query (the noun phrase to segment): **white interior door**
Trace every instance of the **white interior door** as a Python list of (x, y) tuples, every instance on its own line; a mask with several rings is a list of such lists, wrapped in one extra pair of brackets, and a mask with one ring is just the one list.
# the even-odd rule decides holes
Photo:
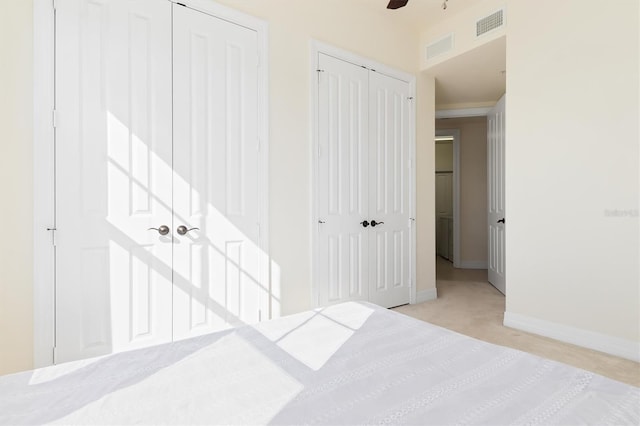
[(320, 53), (319, 66), (323, 71), (319, 73), (319, 151), (319, 217), (318, 232), (319, 240), (318, 279), (319, 306), (350, 300), (368, 300), (369, 263), (368, 242), (370, 228), (365, 228), (361, 222), (368, 221), (368, 168), (369, 164), (367, 111), (368, 107), (368, 70), (359, 66)]
[(409, 303), (411, 283), (411, 203), (410, 186), (411, 154), (410, 115), (412, 111), (409, 83), (370, 70), (369, 75), (369, 129), (369, 168), (368, 215), (371, 222), (369, 252), (369, 301), (385, 307), (391, 307)]
[[(260, 249), (260, 212), (258, 188), (258, 58), (257, 35), (254, 31), (179, 5), (174, 5), (174, 175), (174, 223), (175, 237), (174, 260), (174, 339), (184, 338), (242, 323), (252, 323), (268, 317), (268, 283), (262, 269), (267, 257)], [(180, 236), (180, 225), (192, 230)]]
[(506, 294), (505, 271), (505, 98), (505, 94), (488, 114), (488, 203), (489, 209), (488, 213), (489, 243), (488, 251), (489, 257), (488, 279), (501, 293)]
[(147, 229), (171, 224), (171, 11), (169, 3), (152, 0), (57, 0), (56, 5), (56, 112), (56, 363), (170, 341), (172, 329), (171, 307), (172, 289), (171, 238)]
[(411, 182), (410, 87), (407, 83), (320, 52), (319, 59), (318, 127), (319, 154), (318, 169), (318, 263), (317, 268), (318, 302), (320, 306), (350, 300), (368, 300), (386, 307), (390, 307), (408, 303), (410, 298), (412, 242), (410, 217), (411, 201)]

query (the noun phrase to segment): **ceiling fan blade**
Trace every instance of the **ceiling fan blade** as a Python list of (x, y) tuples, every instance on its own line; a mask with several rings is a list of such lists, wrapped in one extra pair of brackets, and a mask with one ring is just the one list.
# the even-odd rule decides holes
[(388, 9), (397, 9), (406, 6), (406, 5), (408, 2), (408, 0), (390, 0), (388, 5), (387, 8)]

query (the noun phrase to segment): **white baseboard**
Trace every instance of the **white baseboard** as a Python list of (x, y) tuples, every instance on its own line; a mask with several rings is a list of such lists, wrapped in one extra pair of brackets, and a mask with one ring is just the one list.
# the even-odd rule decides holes
[(552, 338), (557, 340), (602, 352), (634, 361), (640, 363), (640, 342), (633, 341), (586, 330), (566, 325), (555, 323), (505, 311), (503, 324), (508, 327)]
[(454, 265), (456, 268), (463, 269), (488, 269), (488, 262), (486, 261), (461, 261)]
[(423, 290), (422, 291), (418, 291), (416, 295), (416, 299), (415, 303), (421, 303), (437, 299), (437, 291), (436, 287), (431, 289)]

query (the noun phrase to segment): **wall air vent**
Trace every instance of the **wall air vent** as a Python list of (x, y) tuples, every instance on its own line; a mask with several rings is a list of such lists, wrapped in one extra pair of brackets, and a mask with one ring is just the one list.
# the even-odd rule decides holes
[(501, 9), (487, 16), (480, 19), (476, 22), (476, 37), (478, 37), (496, 29), (503, 27), (505, 22), (504, 15), (504, 9)]
[(427, 45), (426, 51), (426, 55), (427, 61), (435, 57), (443, 54), (453, 49), (454, 38), (453, 33), (451, 33)]

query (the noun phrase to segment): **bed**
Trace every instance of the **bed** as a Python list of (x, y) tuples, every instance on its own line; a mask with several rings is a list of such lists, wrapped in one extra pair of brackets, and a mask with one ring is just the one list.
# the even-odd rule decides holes
[(640, 424), (640, 389), (592, 373), (511, 349), (476, 340), (368, 303), (350, 302), (249, 326), (245, 326), (169, 344), (49, 367), (0, 377), (0, 424), (296, 424), (460, 424), (595, 424)]

